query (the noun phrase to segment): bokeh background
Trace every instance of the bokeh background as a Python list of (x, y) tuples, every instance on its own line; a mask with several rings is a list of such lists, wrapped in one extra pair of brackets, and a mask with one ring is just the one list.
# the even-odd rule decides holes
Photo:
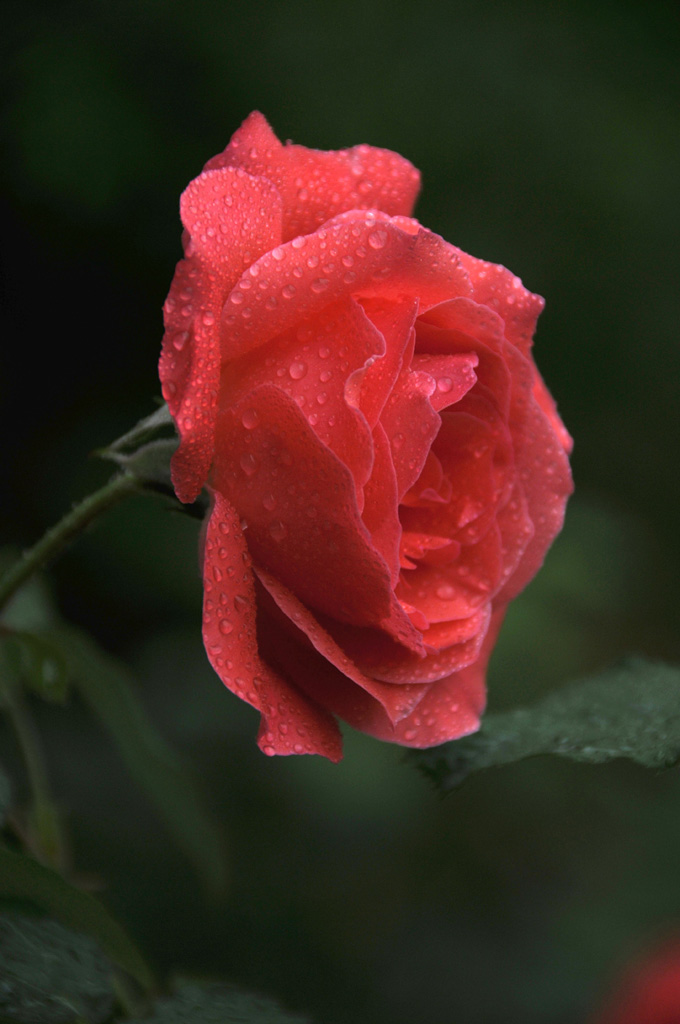
[[(367, 142), (398, 150), (423, 171), (419, 220), (475, 255), (507, 265), (548, 302), (536, 338), (536, 357), (575, 440), (575, 492), (565, 528), (539, 577), (513, 606), (490, 669), (490, 707), (509, 708), (632, 652), (678, 662), (680, 451), (678, 424), (678, 20), (672, 3), (594, 2), (347, 0), (338, 4), (152, 0), (16, 1), (3, 5), (2, 192), (2, 543), (29, 545), (78, 498), (105, 481), (109, 470), (88, 455), (154, 409), (161, 309), (180, 250), (178, 194), (253, 108), (262, 109), (281, 138), (323, 149)], [(113, 747), (77, 700), (64, 709), (31, 705), (44, 733), (58, 799), (66, 810), (78, 868), (102, 879), (105, 898), (161, 970), (219, 976), (275, 996), (322, 1024), (575, 1024), (584, 1019), (623, 962), (680, 925), (680, 774), (653, 775), (623, 762), (597, 768), (542, 758), (482, 774), (442, 801), (395, 748), (347, 731), (345, 761), (335, 767), (318, 758), (268, 760), (255, 747), (256, 715), (223, 690), (201, 651), (196, 521), (142, 497), (112, 512), (56, 564), (49, 576), (61, 610), (134, 668), (145, 707), (161, 732), (190, 760), (228, 837), (231, 887), (223, 903), (210, 900), (124, 771)]]

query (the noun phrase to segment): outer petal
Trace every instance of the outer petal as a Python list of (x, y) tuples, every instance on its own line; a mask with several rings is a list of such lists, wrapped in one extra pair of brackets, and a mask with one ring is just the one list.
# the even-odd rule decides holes
[(523, 285), (520, 279), (502, 266), (480, 260), (461, 252), (461, 259), (470, 276), (475, 301), (496, 311), (504, 321), (506, 338), (519, 348), (524, 355), (528, 357), (536, 327), (537, 319), (544, 307), (545, 303), (543, 298), (528, 291)]
[(226, 296), (247, 266), (280, 241), (282, 208), (279, 195), (268, 181), (254, 178), (237, 169), (228, 168), (203, 174), (190, 183), (180, 199), (181, 216), (188, 235), (185, 242), (186, 259), (179, 263), (164, 309), (166, 329), (159, 369), (164, 394), (180, 435), (180, 446), (173, 459), (173, 480), (178, 497), (183, 501), (193, 501), (203, 485), (212, 459), (215, 416), (220, 374), (220, 318)]
[(253, 175), (260, 175), (272, 182), (282, 195), (285, 209), (284, 236), (285, 240), (315, 231), (322, 223), (344, 211), (375, 208), (391, 215), (407, 215), (411, 213), (420, 184), (420, 174), (410, 162), (393, 152), (364, 145), (337, 151), (320, 151), (289, 143), (282, 145), (271, 129), (263, 115), (256, 111), (249, 116), (232, 138), (225, 151), (211, 160), (205, 167), (240, 166)]
[(384, 341), (359, 304), (347, 296), (307, 320), (271, 340), (265, 350), (257, 349), (229, 366), (223, 377), (219, 406), (225, 409), (233, 407), (262, 384), (273, 383), (295, 401), (320, 439), (352, 471), (360, 504), (362, 489), (370, 474), (373, 460), (371, 432), (363, 414), (350, 394), (350, 380), (384, 349)]
[(516, 440), (515, 456), (518, 478), (527, 503), (528, 515), (534, 527), (534, 532), (515, 571), (497, 599), (507, 601), (515, 597), (534, 576), (543, 563), (548, 547), (562, 528), (567, 500), (574, 488), (567, 456), (546, 415), (532, 398), (529, 404), (522, 437)]
[(413, 235), (375, 210), (363, 215), (353, 211), (334, 218), (313, 234), (297, 238), (267, 253), (251, 266), (234, 288), (223, 311), (224, 342), (223, 358), (235, 358), (264, 344), (271, 338), (297, 325), (338, 299), (350, 294), (357, 299), (372, 298), (400, 299), (404, 295), (418, 295), (421, 311), (455, 295), (470, 295), (471, 288), (457, 250), (438, 236), (422, 229)]
[[(305, 638), (324, 659), (344, 676), (369, 694), (381, 704), (391, 721), (395, 722), (411, 712), (424, 695), (423, 685), (415, 685), (420, 681), (398, 680), (405, 685), (396, 686), (371, 678), (362, 672), (321, 625), (313, 614), (286, 588), (270, 574), (261, 569), (255, 569), (258, 578), (287, 622), (289, 633), (296, 634), (297, 643), (304, 642)], [(332, 705), (327, 705), (322, 687), (313, 685), (311, 689), (317, 701), (333, 710)], [(277, 635), (277, 647), (282, 637)]]
[[(327, 613), (341, 621), (383, 628), (411, 650), (422, 650), (421, 634), (413, 627), (393, 594), (389, 568), (371, 543), (370, 534), (360, 518), (353, 481), (348, 470), (318, 438), (295, 403), (274, 386), (264, 386), (251, 393), (245, 403), (222, 412), (217, 434), (219, 442), (214, 470), (214, 488), (228, 496), (248, 525), (248, 547), (256, 560), (295, 593), (306, 606)], [(257, 423), (251, 427), (244, 425), (244, 414), (256, 412)]]
[(213, 667), (227, 687), (263, 713), (258, 743), (266, 754), (319, 753), (337, 762), (341, 757), (341, 741), (337, 724), (331, 715), (280, 677), (261, 660), (258, 652), (254, 582), (248, 554), (237, 513), (223, 496), (217, 492), (208, 523), (205, 540), (203, 637), (207, 653)]

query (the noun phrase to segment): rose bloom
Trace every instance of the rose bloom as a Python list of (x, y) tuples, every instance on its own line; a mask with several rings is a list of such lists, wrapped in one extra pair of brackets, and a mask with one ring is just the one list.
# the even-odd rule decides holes
[(531, 357), (532, 336), (543, 302), (505, 268), (470, 257), (410, 218), (420, 174), (400, 155), (363, 145), (330, 153), (279, 142), (262, 115), (255, 111), (180, 197), (185, 247), (164, 308), (166, 328), (160, 365), (163, 392), (181, 437), (171, 470), (178, 498), (191, 503), (206, 484), (212, 503), (203, 538), (204, 609), (203, 635), (208, 658), (226, 686), (262, 713), (258, 743), (266, 754), (317, 753), (339, 760), (342, 740), (335, 716), (376, 737), (407, 746), (428, 747), (476, 731), (484, 707), (486, 666), (508, 602), (533, 578), (563, 521), (565, 503), (572, 487), (567, 455), (571, 443)]

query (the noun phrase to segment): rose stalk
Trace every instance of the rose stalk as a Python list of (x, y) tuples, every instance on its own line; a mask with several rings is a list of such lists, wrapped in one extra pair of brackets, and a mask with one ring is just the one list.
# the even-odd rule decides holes
[(419, 172), (398, 154), (366, 146), (329, 153), (279, 142), (260, 113), (253, 113), (181, 196), (184, 248), (164, 309), (166, 328), (159, 370), (164, 393), (181, 439), (171, 467), (177, 497), (190, 503), (206, 485), (212, 502), (203, 537), (204, 639), (209, 660), (227, 687), (262, 713), (258, 744), (267, 754), (319, 753), (338, 761), (342, 745), (336, 716), (379, 738), (409, 746), (428, 747), (475, 731), (484, 707), (486, 666), (507, 606), (534, 576), (560, 527), (572, 485), (567, 456), (571, 442), (531, 356), (532, 337), (543, 302), (505, 268), (473, 258), (426, 229), (410, 216), (419, 186)]

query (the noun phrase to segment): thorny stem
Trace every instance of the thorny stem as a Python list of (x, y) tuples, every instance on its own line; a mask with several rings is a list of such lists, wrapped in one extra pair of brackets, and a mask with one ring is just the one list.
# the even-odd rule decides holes
[(16, 562), (0, 581), (0, 610), (29, 577), (50, 560), (71, 540), (81, 532), (93, 520), (107, 509), (129, 494), (135, 491), (137, 484), (132, 474), (123, 473), (115, 477), (104, 486), (78, 503), (30, 549)]

